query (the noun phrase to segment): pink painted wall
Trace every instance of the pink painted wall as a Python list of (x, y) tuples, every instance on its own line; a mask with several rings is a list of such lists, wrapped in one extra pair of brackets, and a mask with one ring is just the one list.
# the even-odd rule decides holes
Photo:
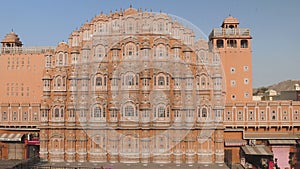
[(288, 146), (272, 146), (272, 150), (274, 155), (274, 159), (277, 158), (277, 162), (278, 166), (279, 167), (283, 169), (288, 168), (290, 167), (289, 162), (289, 155), (290, 147)]

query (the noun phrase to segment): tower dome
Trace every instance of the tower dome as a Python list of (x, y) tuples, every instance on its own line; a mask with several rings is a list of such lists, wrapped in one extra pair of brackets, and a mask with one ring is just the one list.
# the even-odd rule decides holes
[(226, 28), (237, 28), (239, 23), (238, 19), (233, 17), (230, 15), (226, 18), (225, 18), (221, 26), (221, 27)]
[(11, 32), (5, 36), (5, 37), (2, 41), (2, 43), (1, 41), (3, 47), (21, 47), (22, 45), (22, 41), (21, 43), (20, 39), (17, 34), (16, 35), (13, 31)]

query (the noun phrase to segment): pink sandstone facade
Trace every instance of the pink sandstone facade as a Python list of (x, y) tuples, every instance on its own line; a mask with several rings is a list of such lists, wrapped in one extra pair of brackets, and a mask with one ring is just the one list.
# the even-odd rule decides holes
[[(224, 107), (222, 81), (222, 72), (219, 55), (208, 46), (204, 40), (195, 41), (193, 32), (185, 28), (179, 23), (174, 21), (167, 15), (162, 13), (158, 14), (144, 12), (131, 8), (122, 12), (117, 12), (108, 16), (103, 14), (97, 16), (70, 35), (69, 44), (63, 42), (59, 44), (54, 53), (49, 53), (46, 57), (50, 64), (45, 69), (43, 78), (44, 90), (41, 112), (42, 113), (40, 130), (40, 155), (42, 159), (59, 162), (66, 161), (94, 162), (155, 163), (223, 163), (223, 126), (220, 122)], [(197, 53), (203, 53), (203, 58)]]
[[(0, 95), (0, 154), (2, 159), (23, 159), (39, 154), (41, 160), (55, 162), (165, 163), (208, 164), (214, 163), (219, 164), (225, 163), (230, 167), (240, 163), (246, 168), (251, 166), (257, 167), (276, 159), (280, 167), (289, 167), (286, 161), (290, 152), (296, 154), (298, 141), (300, 122), (299, 116), (300, 102), (288, 101), (256, 102), (252, 101), (252, 88), (251, 37), (249, 28), (239, 28), (238, 20), (230, 16), (223, 21), (221, 28), (213, 29), (208, 42), (202, 39), (196, 39), (193, 31), (187, 28), (164, 13), (155, 13), (128, 8), (108, 15), (101, 14), (71, 33), (68, 42), (60, 42), (57, 47), (24, 47), (16, 34), (12, 32), (3, 39), (0, 58)], [(288, 150), (288, 154), (280, 152)]]

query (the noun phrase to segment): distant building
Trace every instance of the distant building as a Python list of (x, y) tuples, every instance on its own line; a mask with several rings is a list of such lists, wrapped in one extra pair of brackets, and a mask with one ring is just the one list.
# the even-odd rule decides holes
[(254, 101), (261, 101), (263, 96), (257, 95), (259, 96), (253, 96), (252, 99)]
[(274, 99), (278, 94), (276, 90), (270, 89), (268, 90), (263, 94), (262, 99), (262, 100), (269, 101), (273, 101)]
[(279, 95), (275, 97), (274, 96), (274, 100), (287, 100), (300, 101), (300, 89), (299, 84), (295, 84), (294, 89), (295, 90), (285, 91), (281, 91)]

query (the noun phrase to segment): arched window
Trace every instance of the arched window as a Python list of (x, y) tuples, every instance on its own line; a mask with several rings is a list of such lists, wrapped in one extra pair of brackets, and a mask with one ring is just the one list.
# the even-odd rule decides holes
[(122, 118), (120, 118), (124, 120), (128, 119), (133, 120), (139, 120), (137, 119), (138, 115), (138, 112), (135, 107), (135, 105), (130, 102), (125, 104), (124, 104), (122, 108), (121, 115)]
[(46, 58), (46, 62), (45, 66), (46, 68), (50, 68), (51, 66), (51, 55), (47, 55)]
[(61, 152), (65, 151), (63, 149), (64, 145), (64, 141), (63, 137), (59, 134), (58, 133), (54, 133), (49, 140), (49, 148), (52, 148), (50, 149), (56, 152)]
[(100, 32), (101, 33), (106, 31), (105, 26), (106, 26), (105, 23), (99, 23), (98, 26), (98, 32)]
[(133, 27), (134, 27), (132, 22), (128, 22), (128, 32), (133, 32)]
[(93, 117), (97, 118), (100, 117), (101, 111), (100, 107), (94, 107), (94, 109), (93, 114), (94, 112)]
[(160, 86), (164, 86), (165, 84), (165, 78), (163, 76), (159, 76), (158, 79), (158, 85)]
[(126, 23), (125, 21), (126, 27), (126, 33), (134, 33), (135, 29), (135, 23), (134, 19), (127, 19)]
[(55, 118), (59, 117), (59, 108), (55, 108), (54, 111), (54, 117), (57, 117)]
[(207, 61), (207, 56), (205, 55), (207, 55), (205, 51), (201, 51), (200, 53), (201, 61), (205, 63), (207, 63), (208, 59)]
[(56, 66), (63, 66), (67, 64), (67, 54), (68, 53), (60, 52), (56, 54)]
[(73, 48), (74, 46), (78, 46), (79, 45), (78, 40), (79, 42), (79, 36), (77, 35), (73, 35), (72, 44)]
[(156, 53), (157, 57), (161, 58), (162, 57), (166, 56), (166, 50), (165, 46), (161, 44), (162, 45), (158, 45), (156, 49)]
[(87, 29), (85, 29), (83, 33), (83, 40), (89, 40), (90, 36), (89, 35), (89, 30)]
[(106, 116), (105, 108), (101, 108), (103, 107), (101, 106), (97, 104), (96, 106), (95, 104), (91, 111), (91, 117), (96, 118), (105, 118)]
[(165, 111), (165, 107), (164, 106), (160, 106), (158, 109), (158, 117), (165, 117), (166, 116)]
[(89, 58), (89, 55), (90, 51), (86, 46), (83, 50), (82, 48), (82, 57), (81, 55), (82, 59), (82, 62), (87, 62)]
[(158, 22), (158, 30), (159, 32), (163, 32), (164, 30), (164, 23), (165, 22), (162, 21)]
[(126, 56), (134, 56), (136, 51), (135, 50), (135, 45), (132, 43), (128, 43), (125, 48), (125, 52)]
[(60, 107), (55, 107), (53, 110), (53, 117), (55, 118), (64, 117), (64, 108), (63, 107), (59, 108)]
[(58, 56), (58, 65), (63, 65), (63, 59), (64, 61), (63, 53), (59, 53)]
[(126, 85), (129, 86), (133, 86), (134, 84), (134, 76), (130, 74), (131, 75), (127, 75), (126, 78)]
[(138, 81), (139, 81), (138, 75), (136, 75), (132, 72), (128, 72), (123, 76), (122, 81), (122, 85), (123, 85), (128, 87), (138, 85)]
[(180, 48), (177, 47), (173, 49), (174, 51), (174, 58), (178, 58), (176, 59), (180, 58)]
[(56, 76), (54, 80), (54, 89), (57, 90), (62, 90), (66, 89), (66, 77), (63, 77), (59, 75), (60, 76)]
[(126, 107), (125, 105), (124, 112), (125, 117), (130, 117), (134, 116), (135, 112), (135, 110), (133, 106), (131, 105), (127, 105)]
[(102, 134), (93, 136), (91, 144), (92, 149), (91, 150), (91, 151), (96, 152), (98, 152), (105, 151), (106, 147), (106, 137), (105, 133), (100, 133)]
[(202, 108), (202, 118), (204, 118), (208, 117), (207, 110), (207, 108)]
[(157, 152), (165, 152), (169, 150), (169, 138), (167, 136), (163, 135), (159, 135), (155, 137), (156, 139), (154, 145), (156, 153)]
[(201, 76), (200, 81), (201, 89), (206, 89), (207, 87), (207, 80), (206, 76), (202, 75), (204, 76)]
[(105, 50), (104, 46), (100, 45), (98, 45), (95, 49), (95, 56), (97, 59), (101, 58), (105, 56)]
[(59, 151), (60, 149), (60, 145), (58, 140), (56, 139), (51, 139), (51, 142), (49, 143), (52, 143), (52, 149), (55, 151)]
[(102, 86), (102, 77), (96, 77), (96, 86)]
[(116, 19), (112, 21), (112, 29), (116, 31), (117, 29), (118, 31), (119, 27), (118, 19)]
[(138, 146), (139, 148), (139, 143), (138, 139), (131, 135), (127, 135), (123, 137), (121, 141), (121, 147), (122, 145), (121, 150), (122, 148), (121, 152), (128, 153), (135, 153), (139, 151)]
[(62, 79), (59, 75), (59, 77), (57, 77), (56, 85), (57, 87), (61, 87), (62, 85)]
[(60, 112), (60, 117), (64, 117), (64, 109), (62, 107), (60, 110), (61, 114)]
[(153, 80), (154, 84), (153, 82), (155, 89), (161, 90), (159, 89), (165, 89), (169, 87), (170, 83), (170, 76), (168, 74), (162, 73), (157, 73), (159, 74), (154, 74), (153, 76)]
[(170, 115), (169, 108), (167, 107), (163, 104), (160, 104), (156, 106), (154, 110), (154, 117), (163, 118), (168, 118)]

